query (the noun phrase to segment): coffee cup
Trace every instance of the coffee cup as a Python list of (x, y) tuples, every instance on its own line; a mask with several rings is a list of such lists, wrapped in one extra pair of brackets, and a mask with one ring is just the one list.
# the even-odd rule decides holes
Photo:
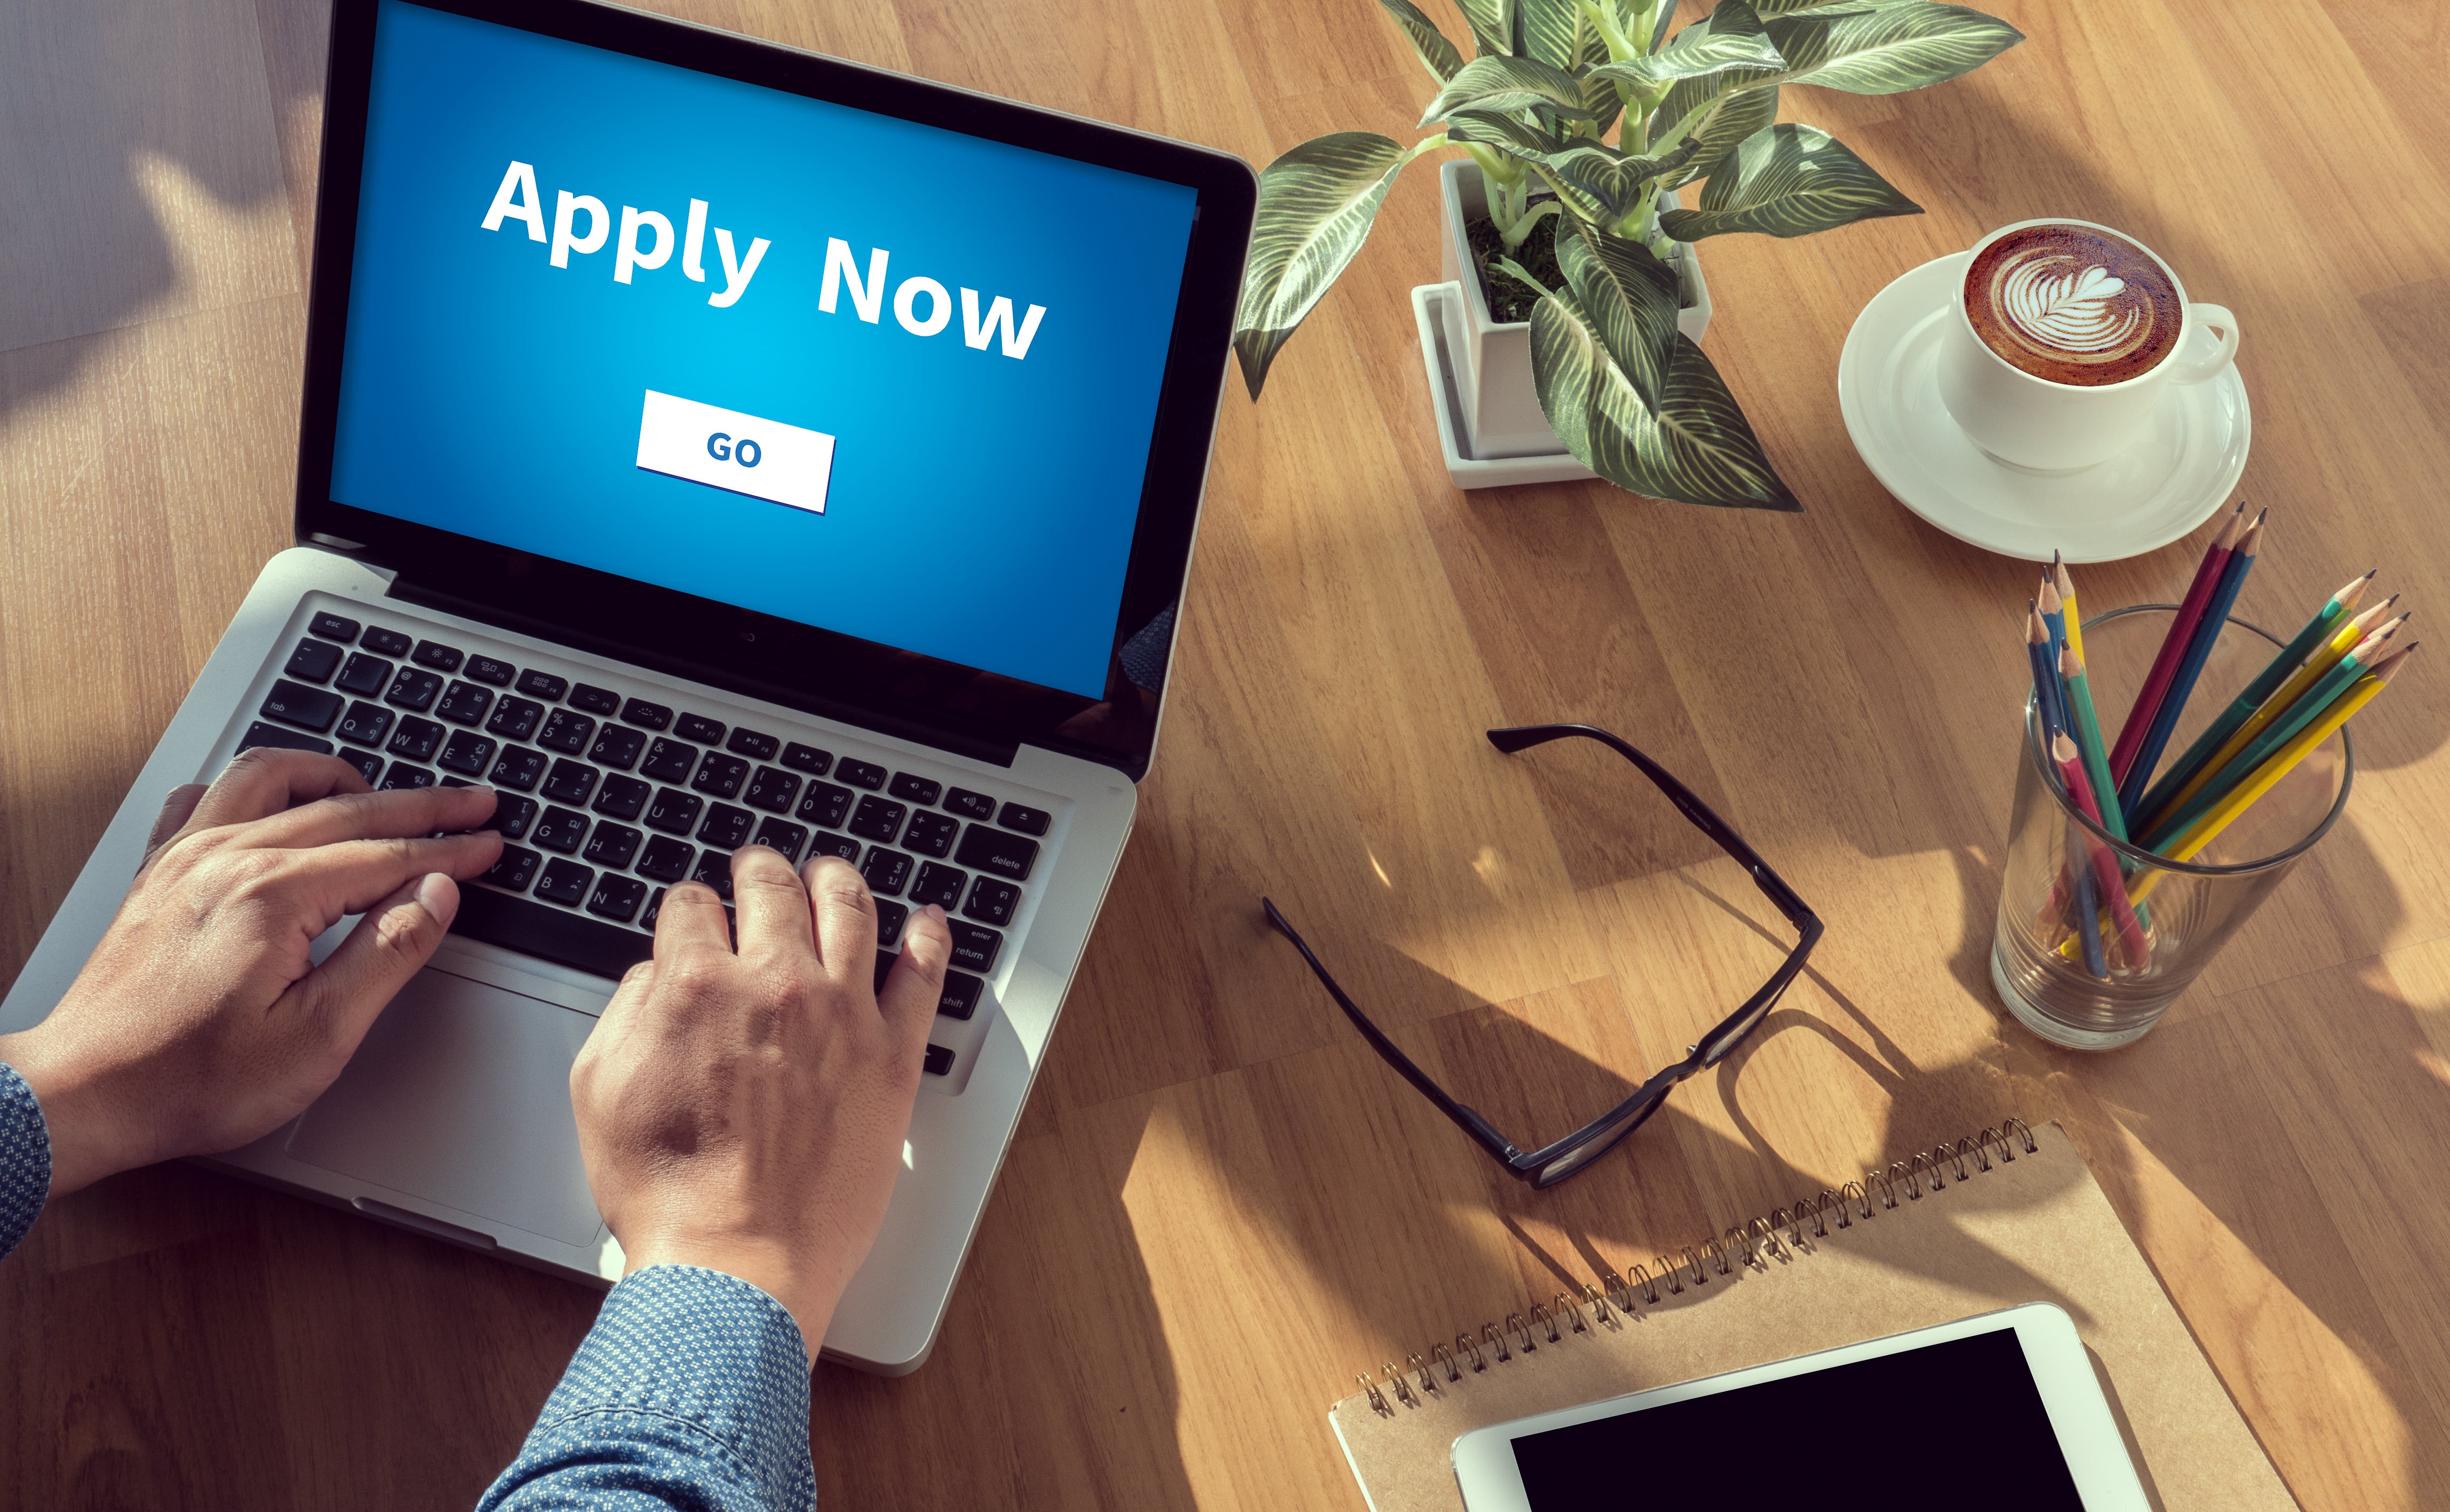
[(2168, 385), (2209, 381), (2233, 362), (2241, 338), (2234, 315), (2220, 304), (2188, 302), (2182, 281), (2158, 255), (2114, 228), (2065, 218), (2042, 218), (2000, 227), (1975, 243), (1938, 347), (1937, 382), (1945, 409), (1970, 438), (1992, 458), (2031, 473), (2076, 473), (2117, 456), (2138, 440)]

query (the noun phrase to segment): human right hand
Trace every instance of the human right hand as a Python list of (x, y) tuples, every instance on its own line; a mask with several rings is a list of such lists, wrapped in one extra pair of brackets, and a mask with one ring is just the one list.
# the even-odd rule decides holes
[(875, 1240), (889, 1200), (951, 948), (943, 910), (932, 905), (908, 920), (902, 951), (880, 995), (872, 988), (878, 938), (875, 901), (856, 869), (831, 855), (810, 861), (804, 877), (774, 850), (751, 844), (731, 856), (738, 948), (714, 891), (699, 882), (673, 886), (661, 905), (653, 959), (628, 973), (574, 1065), (570, 1082), (591, 1189), (632, 1271), (655, 1264), (690, 1264), (729, 1272), (763, 1289), (791, 1312), (812, 1355), (845, 1289)]

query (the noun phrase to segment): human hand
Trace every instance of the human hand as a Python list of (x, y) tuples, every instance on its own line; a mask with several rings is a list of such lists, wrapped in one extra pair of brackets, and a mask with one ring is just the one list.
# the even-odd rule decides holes
[(901, 954), (880, 996), (872, 989), (877, 935), (875, 901), (856, 869), (831, 855), (810, 861), (803, 879), (778, 852), (751, 844), (735, 852), (730, 862), (739, 943), (735, 952), (720, 901), (709, 886), (686, 882), (668, 891), (659, 915), (653, 958), (626, 976), (572, 1068), (572, 1093), (591, 1189), (632, 1271), (655, 1264), (689, 1264), (725, 1271), (760, 1287), (793, 1313), (812, 1356), (841, 1296), (883, 1226), (951, 948), (943, 910), (932, 905), (909, 919)]
[[(481, 874), (500, 854), (497, 833), (457, 834), (489, 819), (496, 800), (490, 787), (373, 791), (347, 762), (308, 752), (260, 748), (241, 753), (212, 785), (174, 789), (154, 827), (152, 846), (114, 921), (68, 993), (42, 1024), (0, 1039), (0, 1056), (25, 1078), (40, 1102), (50, 1138), (54, 1197), (122, 1170), (178, 1156), (224, 1152), (262, 1137), (302, 1112), (339, 1075), (380, 1010), (434, 953), (457, 907), (457, 880)], [(361, 921), (320, 967), (310, 960), (311, 942), (346, 915), (360, 913)]]

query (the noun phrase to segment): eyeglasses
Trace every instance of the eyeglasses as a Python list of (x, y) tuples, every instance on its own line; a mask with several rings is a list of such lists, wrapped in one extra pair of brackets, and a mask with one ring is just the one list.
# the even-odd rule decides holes
[(1634, 765), (1692, 824), (1748, 871), (1755, 883), (1801, 937), (1768, 982), (1692, 1046), (1685, 1059), (1657, 1072), (1616, 1107), (1557, 1141), (1527, 1153), (1504, 1136), (1481, 1114), (1450, 1095), (1415, 1064), (1350, 998), (1271, 900), (1262, 899), (1269, 922), (1294, 944), (1327, 991), (1381, 1057), (1511, 1173), (1538, 1190), (1557, 1185), (1629, 1135), (1661, 1107), (1675, 1085), (1723, 1059), (1756, 1029), (1801, 970), (1823, 930), (1822, 922), (1789, 886), (1733, 829), (1685, 786), (1639, 749), (1608, 731), (1585, 725), (1550, 725), (1487, 731), (1487, 737), (1497, 751), (1511, 754), (1561, 738), (1583, 737), (1603, 743)]

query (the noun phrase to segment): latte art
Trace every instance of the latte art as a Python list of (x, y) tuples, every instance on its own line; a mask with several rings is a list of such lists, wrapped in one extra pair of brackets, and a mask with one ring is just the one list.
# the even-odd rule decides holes
[(2050, 381), (2089, 387), (2119, 382), (2149, 371), (2175, 347), (2185, 314), (2174, 282), (2143, 249), (2113, 235), (2084, 226), (2047, 223), (2012, 231), (1985, 248), (1967, 272), (1964, 294), (1968, 318), (1987, 346), (2017, 368)]

